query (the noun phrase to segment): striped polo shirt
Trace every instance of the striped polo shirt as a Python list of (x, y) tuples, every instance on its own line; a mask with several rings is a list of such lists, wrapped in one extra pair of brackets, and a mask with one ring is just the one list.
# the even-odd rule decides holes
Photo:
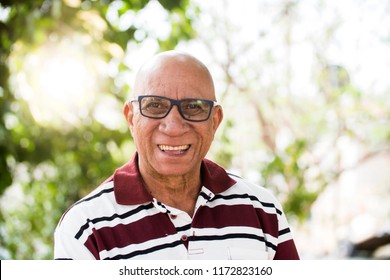
[(285, 216), (279, 203), (271, 193), (264, 188), (247, 182), (237, 177), (228, 174), (223, 168), (205, 158), (201, 164), (202, 187), (197, 200), (194, 214), (191, 218), (187, 213), (159, 202), (148, 193), (144, 186), (138, 167), (137, 152), (131, 161), (115, 171), (113, 175), (91, 193), (73, 205), (62, 217), (55, 231), (54, 259), (177, 259), (299, 259), (297, 251)]

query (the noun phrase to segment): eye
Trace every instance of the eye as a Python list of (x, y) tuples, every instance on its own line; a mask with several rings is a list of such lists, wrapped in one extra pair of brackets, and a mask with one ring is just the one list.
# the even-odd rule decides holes
[(193, 100), (189, 101), (186, 101), (182, 103), (182, 109), (185, 114), (193, 116), (198, 114), (207, 113), (209, 109), (209, 105), (205, 102), (201, 100)]
[(168, 109), (169, 109), (169, 102), (167, 102), (167, 100), (155, 98), (144, 98), (142, 101), (142, 109), (143, 111), (147, 111), (154, 114), (158, 114), (163, 113)]
[(146, 107), (151, 108), (161, 108), (163, 106), (161, 102), (151, 102), (147, 104)]
[(191, 103), (187, 105), (186, 109), (194, 110), (198, 109), (202, 109), (201, 108), (197, 103)]

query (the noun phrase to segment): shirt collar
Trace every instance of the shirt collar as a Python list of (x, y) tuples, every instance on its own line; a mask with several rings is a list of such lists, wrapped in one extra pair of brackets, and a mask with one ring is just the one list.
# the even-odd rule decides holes
[[(138, 153), (135, 153), (131, 160), (121, 167), (116, 170), (113, 176), (114, 192), (117, 203), (124, 205), (131, 205), (142, 204), (153, 201), (153, 198), (149, 192), (145, 188), (138, 166)], [(202, 184), (215, 194), (225, 191), (236, 183), (226, 172), (223, 168), (210, 160), (204, 159), (201, 165)]]

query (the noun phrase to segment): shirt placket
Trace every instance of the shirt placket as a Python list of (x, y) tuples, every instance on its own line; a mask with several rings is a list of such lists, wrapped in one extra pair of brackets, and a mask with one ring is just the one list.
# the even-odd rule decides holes
[[(214, 193), (210, 191), (210, 190), (203, 186), (197, 200), (195, 207), (195, 209), (192, 221), (195, 219), (200, 219), (202, 218), (198, 216), (199, 214), (199, 209), (200, 209), (206, 204), (214, 197)], [(188, 254), (188, 258), (191, 258), (190, 259), (194, 256), (201, 255), (205, 253), (205, 252), (204, 248), (196, 246), (194, 241), (193, 241), (196, 237), (196, 229), (191, 226), (191, 232), (190, 230), (191, 237), (189, 237), (189, 240), (187, 248)]]
[(176, 208), (165, 205), (162, 203), (154, 199), (153, 203), (157, 209), (168, 216), (173, 225), (178, 231), (177, 233), (180, 240), (181, 240), (187, 249), (188, 245), (188, 240), (191, 232), (191, 228), (185, 229), (187, 225), (191, 224), (192, 220), (192, 218), (185, 212)]
[(203, 249), (192, 246), (191, 240), (195, 237), (196, 233), (192, 226), (193, 219), (197, 214), (198, 210), (210, 200), (214, 197), (213, 193), (205, 187), (202, 187), (201, 191), (198, 197), (195, 207), (194, 216), (192, 217), (185, 212), (176, 208), (166, 205), (154, 199), (153, 203), (157, 209), (163, 213), (167, 214), (175, 228), (180, 229), (190, 224), (192, 225), (187, 230), (179, 230), (178, 235), (183, 244), (186, 248), (189, 256), (196, 254), (203, 254)]

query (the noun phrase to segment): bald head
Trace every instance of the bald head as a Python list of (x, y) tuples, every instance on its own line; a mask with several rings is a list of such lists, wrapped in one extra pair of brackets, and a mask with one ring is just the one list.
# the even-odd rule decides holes
[(210, 73), (206, 66), (200, 61), (191, 55), (182, 52), (174, 51), (168, 51), (158, 54), (152, 58), (143, 65), (137, 74), (133, 90), (133, 96), (144, 95), (157, 95), (164, 96), (175, 99), (190, 98), (200, 98), (216, 100), (215, 93), (214, 84)]

